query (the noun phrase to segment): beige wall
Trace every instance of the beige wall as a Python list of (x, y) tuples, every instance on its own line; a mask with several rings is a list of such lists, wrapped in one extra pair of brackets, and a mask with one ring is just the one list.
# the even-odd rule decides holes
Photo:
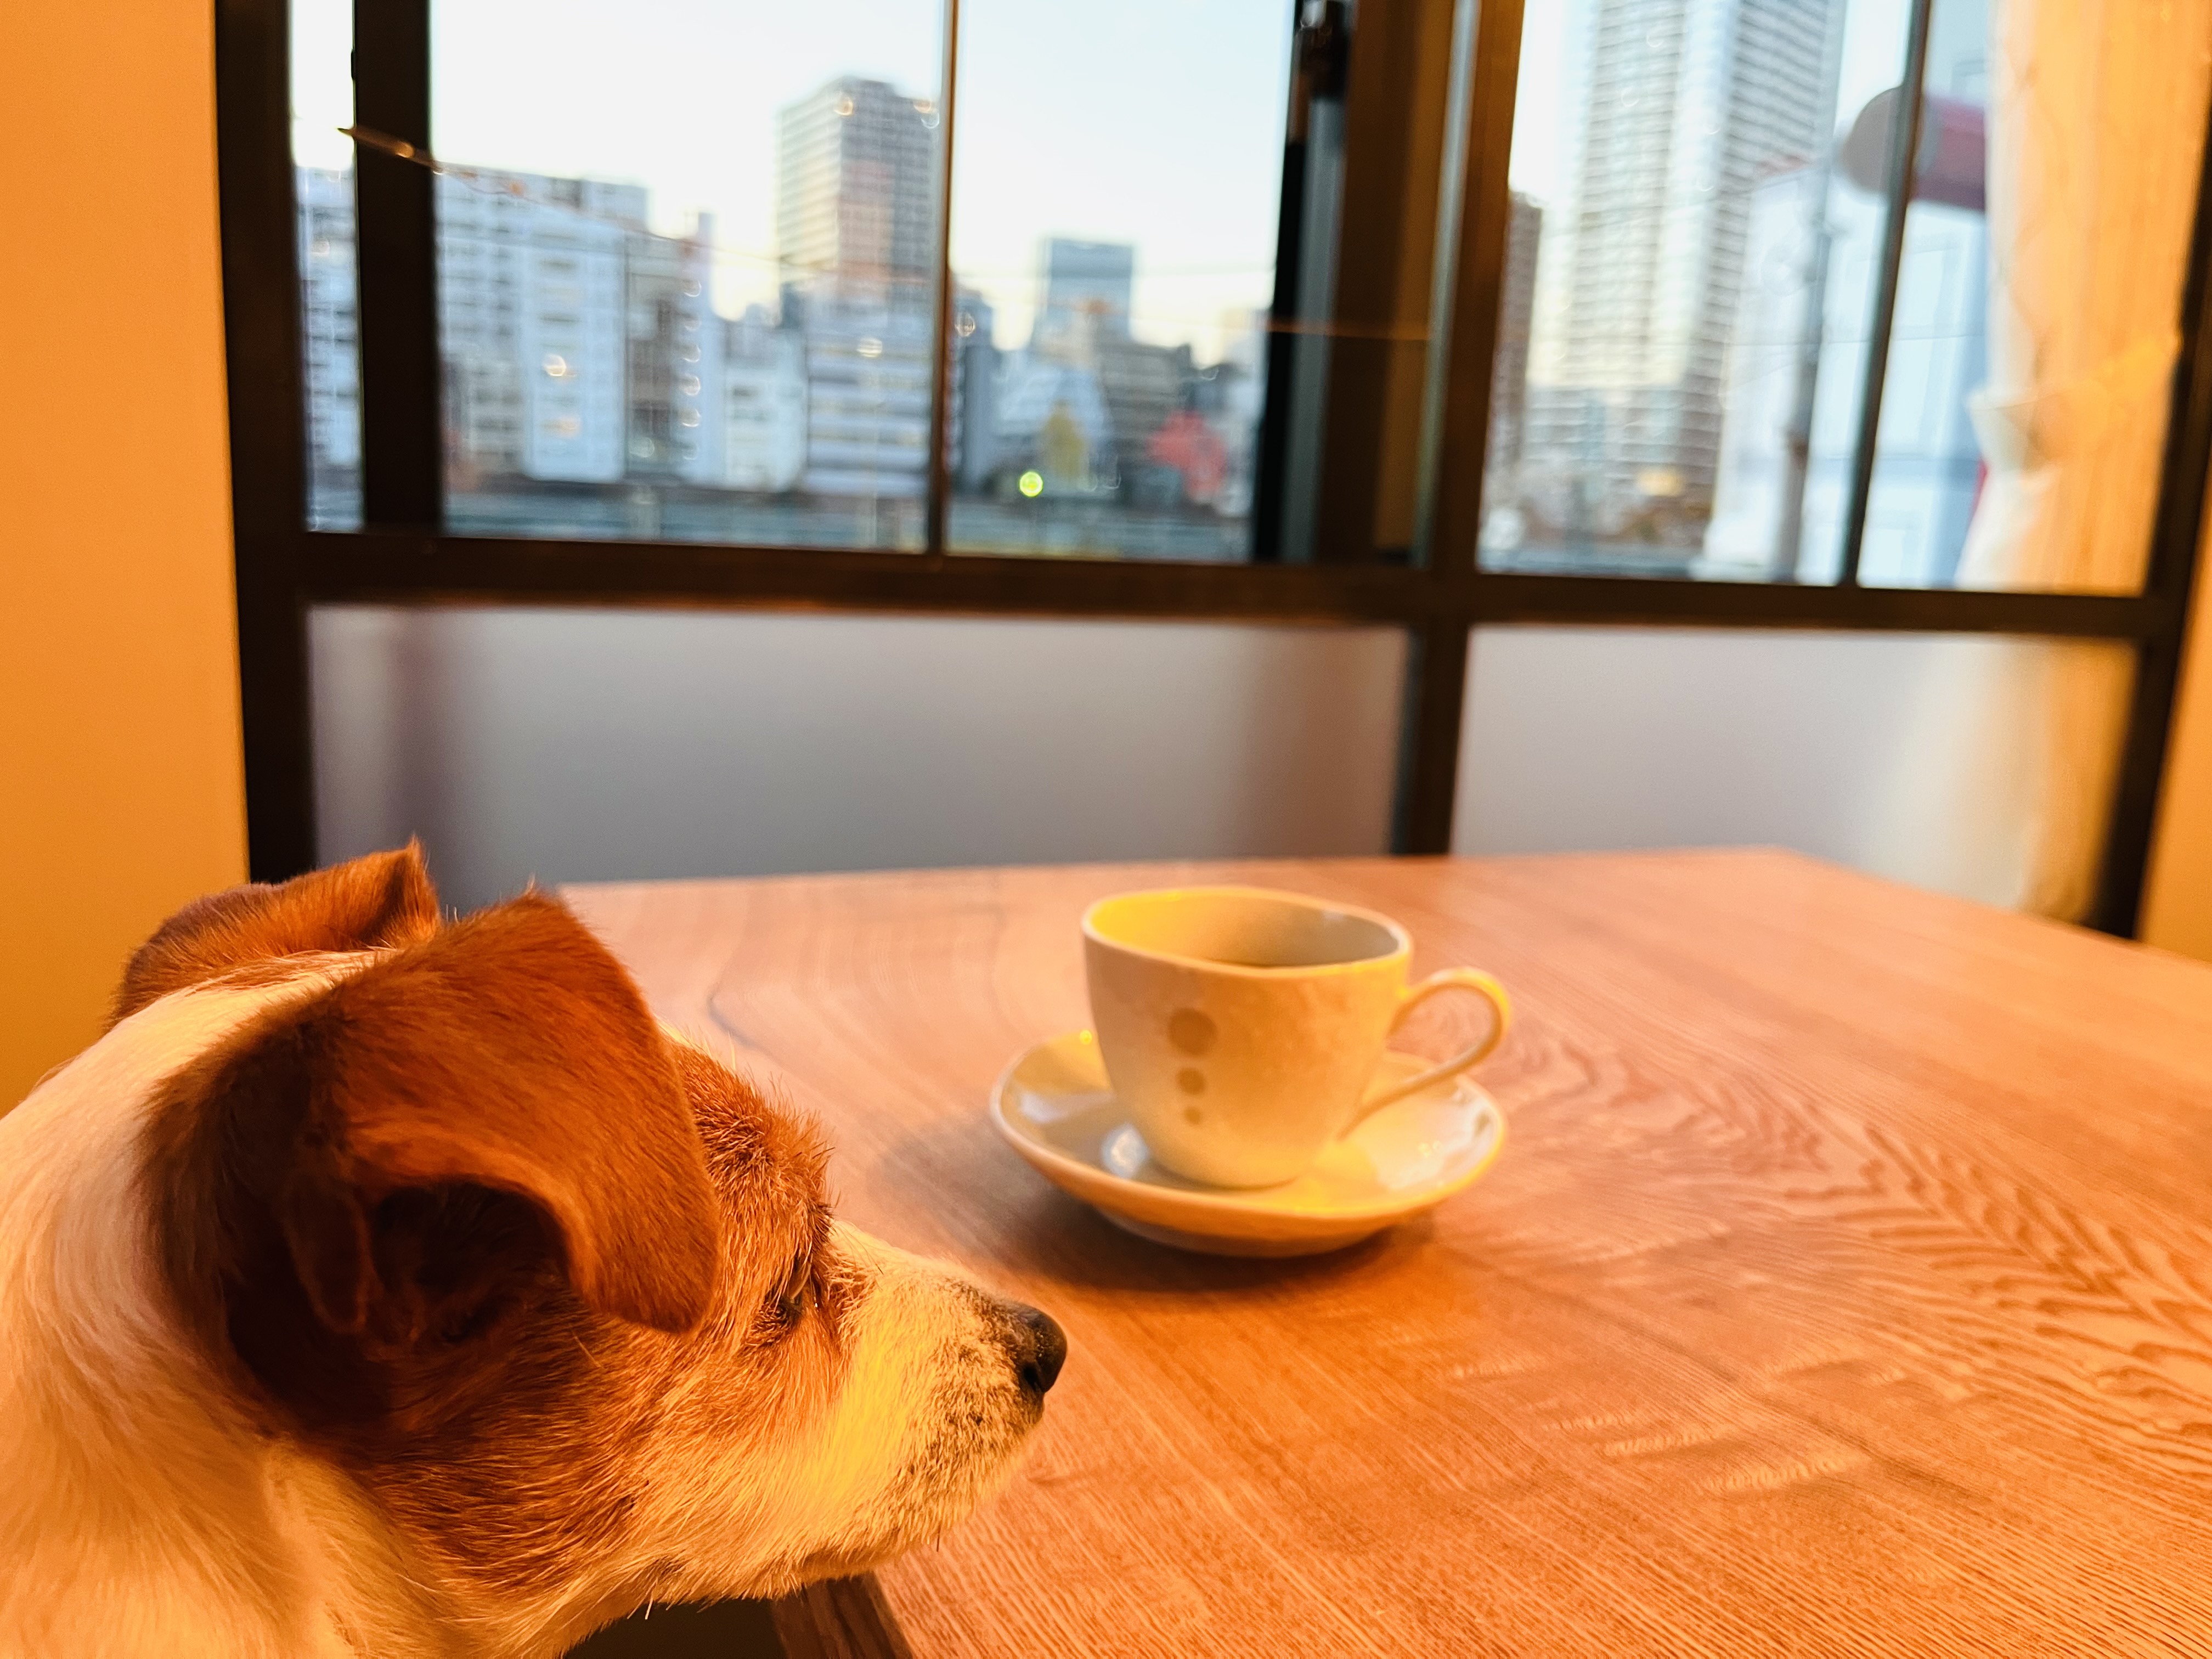
[(212, 6), (205, 0), (29, 0), (0, 6), (0, 1111), (93, 1036), (126, 951), (183, 900), (244, 875), (213, 129)]
[[(2212, 571), (2200, 568), (2194, 602), (2190, 647), (2177, 701), (2156, 834), (2148, 876), (2141, 933), (2148, 943), (2212, 961)], [(2200, 551), (2200, 566), (2212, 559), (2212, 548)]]

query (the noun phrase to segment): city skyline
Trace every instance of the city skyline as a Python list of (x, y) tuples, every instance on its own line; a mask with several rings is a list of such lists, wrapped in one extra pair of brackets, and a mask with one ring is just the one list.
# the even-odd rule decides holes
[(1690, 534), (1710, 510), (1717, 465), (1723, 389), (1741, 280), (1750, 186), (1779, 167), (1801, 165), (1825, 148), (1832, 118), (1836, 46), (1844, 0), (1596, 0), (1580, 51), (1585, 76), (1569, 200), (1550, 216), (1540, 265), (1523, 449), (1523, 493), (1551, 521), (1584, 533), (1613, 536), (1638, 521), (1663, 540)]
[[(959, 161), (954, 184), (953, 262), (991, 305), (1006, 345), (1027, 340), (1033, 296), (1031, 255), (1041, 235), (1141, 243), (1150, 253), (1136, 280), (1133, 331), (1158, 343), (1192, 343), (1201, 357), (1218, 358), (1228, 345), (1221, 319), (1266, 305), (1270, 295), (1291, 33), (1276, 5), (1256, 0), (1141, 0), (1098, 16), (973, 0), (963, 7)], [(942, 15), (899, 0), (833, 0), (801, 10), (721, 0), (657, 0), (614, 14), (577, 0), (550, 0), (519, 38), (508, 11), (476, 1), (443, 0), (434, 11), (434, 150), (453, 166), (641, 184), (652, 192), (657, 231), (679, 235), (699, 210), (715, 218), (715, 308), (728, 318), (775, 297), (773, 146), (777, 111), (824, 82), (847, 75), (883, 80), (922, 97), (939, 94)], [(343, 167), (349, 155), (350, 7), (342, 0), (297, 0), (293, 9), (295, 159), (305, 166)], [(595, 65), (587, 82), (577, 77), (580, 58)], [(671, 80), (672, 45), (684, 71)]]
[[(452, 490), (464, 522), (522, 485), (665, 482), (723, 489), (917, 502), (925, 492), (935, 330), (933, 247), (924, 218), (933, 173), (931, 108), (888, 84), (846, 76), (824, 84), (781, 112), (778, 222), (791, 246), (775, 302), (722, 319), (708, 301), (711, 222), (679, 238), (656, 232), (648, 191), (629, 184), (477, 169), (446, 171), (436, 180), (441, 331)], [(1126, 303), (1138, 251), (1132, 246), (1048, 238), (1036, 252), (1037, 316), (1058, 318), (1048, 339), (997, 349), (987, 299), (959, 289), (950, 437), (956, 483), (972, 494), (1100, 497), (1160, 509), (1247, 512), (1257, 390), (1226, 391), (1253, 378), (1259, 353), (1248, 345), (1235, 365), (1200, 366), (1190, 351), (1132, 339)], [(303, 168), (300, 191), (311, 434), (325, 482), (357, 462), (349, 175)]]
[[(1775, 180), (1824, 156), (1837, 121), (1899, 48), (1868, 32), (1888, 0), (1570, 0), (1533, 30), (1523, 73), (1564, 75), (1567, 96), (1523, 95), (1522, 110), (1555, 109), (1548, 151), (1518, 125), (1511, 174), (1549, 191), (1517, 189), (1495, 403), (1501, 434), (1486, 465), (1490, 505), (1526, 504), (1542, 525), (1698, 554), (1716, 517), (1723, 447), (1739, 462), (1729, 534), (1701, 550), (1734, 562), (1744, 558), (1743, 479), (1768, 463), (1733, 404), (1753, 396), (1741, 346), (1785, 313), (1738, 304), (1754, 246), (1770, 264), (1791, 246), (1778, 221)], [(781, 439), (740, 465), (728, 434), (790, 422), (803, 404), (810, 434), (801, 487), (817, 494), (921, 496), (933, 390), (939, 111), (920, 82), (845, 72), (819, 82), (768, 112), (775, 143), (748, 165), (770, 188), (769, 246), (739, 251), (709, 215), (669, 210), (647, 186), (587, 172), (568, 180), (684, 254), (707, 297), (700, 313), (753, 402), (742, 422), (714, 398), (695, 408), (664, 389), (615, 471), (630, 476), (637, 442), (725, 458), (693, 482), (766, 490), (790, 487)], [(951, 279), (960, 292), (950, 426), (960, 488), (987, 492), (1008, 456), (1057, 492), (1232, 510), (1240, 491), (1193, 483), (1243, 469), (1258, 413), (1257, 304), (1200, 319), (1146, 313), (1160, 268), (1143, 238), (1118, 239), (1081, 220), (1081, 192), (1042, 193), (1000, 218), (1024, 238), (1019, 263), (972, 267), (963, 252), (963, 173), (956, 177)], [(1833, 312), (1841, 281), (1819, 315), (1820, 409), (1831, 429), (1836, 392), (1853, 378), (1838, 351), (1851, 320)], [(734, 307), (724, 276), (734, 252), (755, 261), (754, 298)], [(1828, 214), (1848, 253), (1865, 217), (1849, 203)], [(560, 175), (453, 167), (486, 179), (536, 178), (543, 198)], [(341, 377), (311, 369), (310, 397), (328, 399)], [(464, 411), (477, 391), (458, 362), (451, 376)], [(1929, 382), (1953, 389), (1965, 363), (1948, 361)], [(863, 161), (839, 163), (864, 131), (873, 134)], [(1156, 449), (1154, 438), (1186, 414), (1206, 430), (1181, 427)], [(550, 479), (570, 475), (536, 462), (523, 471)], [(778, 331), (801, 331), (796, 364)], [(672, 369), (667, 386), (715, 377)], [(630, 382), (646, 384), (632, 336)], [(610, 477), (604, 450), (588, 476)]]

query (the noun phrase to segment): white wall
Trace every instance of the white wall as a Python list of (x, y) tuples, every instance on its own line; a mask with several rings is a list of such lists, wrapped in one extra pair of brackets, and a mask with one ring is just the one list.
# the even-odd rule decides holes
[[(1929, 887), (2004, 903), (2042, 824), (2015, 809), (2021, 777), (2043, 777), (2054, 753), (2052, 735), (2033, 728), (2042, 701), (2021, 696), (2016, 718), (1979, 695), (1992, 681), (2028, 683), (2062, 653), (2089, 653), (2124, 676), (2126, 647), (1977, 636), (1644, 628), (1499, 627), (1477, 630), (1472, 641), (1453, 849), (1469, 854), (1760, 843), (1782, 845)], [(2105, 789), (2110, 769), (2085, 763), (2072, 776), (2059, 763), (2049, 783), (2053, 792)]]
[(449, 900), (480, 903), (526, 881), (757, 874), (800, 871), (1170, 857), (1386, 852), (1406, 653), (1395, 630), (1107, 622), (465, 608), (425, 612), (349, 607), (319, 611), (312, 631), (320, 854), (326, 862), (420, 834)]

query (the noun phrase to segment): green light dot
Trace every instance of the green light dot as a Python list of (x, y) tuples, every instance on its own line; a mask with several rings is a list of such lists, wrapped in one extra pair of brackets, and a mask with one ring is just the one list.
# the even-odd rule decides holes
[(1023, 472), (1018, 480), (1018, 488), (1025, 497), (1035, 498), (1042, 493), (1044, 481), (1040, 472), (1032, 470)]

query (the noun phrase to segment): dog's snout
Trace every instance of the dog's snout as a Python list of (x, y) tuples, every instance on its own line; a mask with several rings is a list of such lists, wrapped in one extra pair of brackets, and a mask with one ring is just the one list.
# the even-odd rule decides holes
[(1067, 1345), (1064, 1331), (1052, 1317), (1034, 1307), (1016, 1304), (1009, 1306), (1006, 1339), (1019, 1382), (1027, 1391), (1039, 1399), (1054, 1386), (1066, 1360)]

